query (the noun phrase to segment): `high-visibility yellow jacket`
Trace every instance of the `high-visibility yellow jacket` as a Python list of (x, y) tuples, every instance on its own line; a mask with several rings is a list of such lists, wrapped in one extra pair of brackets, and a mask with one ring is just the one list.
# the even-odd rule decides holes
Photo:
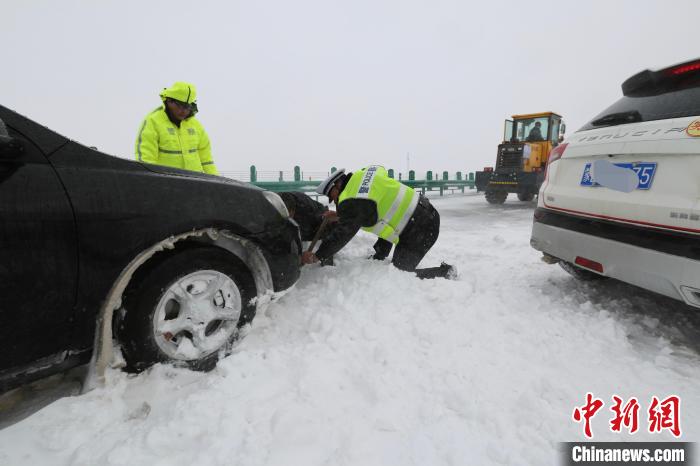
[(386, 169), (381, 166), (373, 165), (353, 174), (350, 180), (341, 193), (338, 200), (338, 208), (340, 209), (343, 202), (352, 199), (367, 199), (375, 202), (377, 210), (377, 222), (374, 226), (363, 227), (363, 229), (395, 244), (399, 243), (399, 236), (415, 211), (419, 198), (418, 194), (411, 188), (389, 177)]
[(193, 116), (181, 121), (180, 128), (170, 120), (163, 106), (156, 109), (146, 116), (140, 128), (135, 145), (135, 156), (138, 161), (211, 174), (219, 174), (212, 158), (210, 142), (208, 135), (200, 123)]

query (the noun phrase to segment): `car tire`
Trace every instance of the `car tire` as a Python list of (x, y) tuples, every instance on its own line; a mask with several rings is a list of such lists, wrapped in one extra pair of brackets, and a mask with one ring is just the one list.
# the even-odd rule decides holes
[(574, 277), (582, 281), (593, 281), (600, 280), (608, 278), (606, 277), (595, 273), (578, 267), (571, 263), (566, 261), (560, 261), (559, 264), (561, 268)]
[(247, 267), (236, 257), (221, 248), (197, 247), (175, 253), (155, 262), (154, 266), (145, 273), (136, 275), (123, 297), (122, 316), (117, 333), (128, 371), (140, 372), (158, 362), (166, 362), (196, 370), (207, 371), (213, 369), (221, 356), (230, 353), (233, 343), (239, 338), (239, 328), (253, 320), (256, 306), (250, 301), (256, 296), (255, 282)]
[(518, 193), (517, 196), (519, 200), (525, 202), (529, 202), (533, 200), (534, 198), (534, 194), (532, 193)]
[(508, 193), (503, 191), (485, 191), (485, 197), (488, 203), (493, 204), (503, 204), (508, 196)]

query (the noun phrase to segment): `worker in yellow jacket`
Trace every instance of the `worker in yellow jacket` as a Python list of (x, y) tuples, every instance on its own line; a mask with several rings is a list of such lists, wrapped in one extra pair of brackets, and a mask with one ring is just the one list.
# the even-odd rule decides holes
[(194, 85), (184, 82), (177, 82), (170, 87), (163, 90), (160, 95), (163, 105), (154, 110), (146, 116), (140, 128), (135, 145), (135, 156), (138, 161), (211, 174), (219, 174), (212, 158), (210, 140), (202, 125), (193, 117), (197, 113), (196, 90)]

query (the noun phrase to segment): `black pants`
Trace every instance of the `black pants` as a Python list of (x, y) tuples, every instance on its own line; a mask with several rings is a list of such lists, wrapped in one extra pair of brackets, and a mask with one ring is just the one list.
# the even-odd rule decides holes
[[(408, 223), (399, 237), (399, 242), (395, 249), (392, 260), (393, 265), (404, 271), (416, 271), (417, 266), (436, 241), (438, 237), (440, 228), (440, 217), (438, 212), (425, 197), (421, 196), (415, 211)], [(375, 252), (374, 258), (381, 260), (387, 257), (392, 248), (393, 244), (386, 240), (379, 238), (374, 246)]]

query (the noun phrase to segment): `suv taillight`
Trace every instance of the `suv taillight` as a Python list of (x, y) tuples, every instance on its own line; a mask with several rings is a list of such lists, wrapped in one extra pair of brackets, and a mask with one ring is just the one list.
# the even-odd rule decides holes
[(549, 164), (561, 158), (564, 152), (568, 146), (568, 143), (563, 143), (553, 148), (550, 152), (548, 159), (548, 164)]
[(564, 152), (568, 146), (568, 143), (562, 143), (552, 149), (547, 160), (545, 171), (545, 183), (548, 179), (550, 165), (554, 162), (558, 160), (562, 157)]

